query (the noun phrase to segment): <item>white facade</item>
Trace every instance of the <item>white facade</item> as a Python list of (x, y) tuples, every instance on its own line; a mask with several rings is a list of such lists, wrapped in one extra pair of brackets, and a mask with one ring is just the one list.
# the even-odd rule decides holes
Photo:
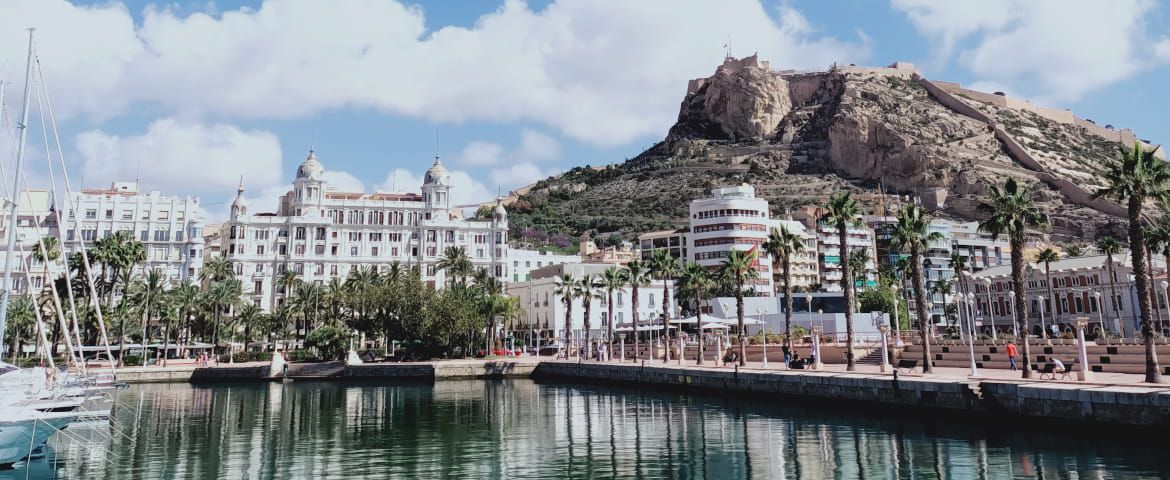
[(447, 247), (463, 246), (476, 269), (485, 269), (502, 281), (509, 280), (506, 260), (508, 254), (506, 210), (497, 205), (490, 220), (479, 221), (462, 219), (451, 202), (450, 175), (438, 159), (425, 174), (420, 193), (391, 194), (334, 191), (323, 178), (324, 168), (311, 150), (299, 168), (291, 190), (280, 198), (279, 209), (276, 213), (251, 213), (243, 197), (243, 186), (231, 207), (231, 219), (222, 226), (222, 253), (232, 264), (252, 302), (265, 309), (271, 309), (283, 302), (282, 293), (275, 283), (278, 274), (287, 270), (297, 272), (303, 281), (326, 283), (333, 278), (344, 278), (355, 267), (387, 268), (394, 263), (419, 269), (424, 281), (440, 287), (445, 283), (445, 273), (435, 267)]
[[(838, 292), (843, 291), (842, 281), (843, 277), (842, 264), (847, 263), (848, 259), (840, 259), (840, 239), (836, 227), (822, 222), (817, 222), (817, 243), (820, 259), (820, 272), (821, 290), (827, 292)], [(860, 250), (866, 251), (868, 259), (865, 268), (866, 272), (865, 279), (854, 278), (854, 283), (866, 286), (873, 286), (877, 285), (876, 248), (874, 231), (867, 226), (848, 226), (846, 230), (846, 241), (849, 252)]]
[(545, 251), (511, 248), (507, 254), (507, 263), (510, 267), (511, 282), (521, 282), (530, 280), (531, 271), (551, 265), (556, 265), (570, 263), (582, 263), (582, 258), (578, 255), (557, 254)]
[[(163, 196), (159, 191), (139, 193), (135, 182), (114, 182), (109, 189), (86, 189), (73, 195), (74, 209), (70, 209), (66, 218), (59, 219), (50, 193), (43, 191), (25, 192), (18, 218), (18, 243), (24, 252), (23, 261), (29, 262), (31, 274), (25, 282), (16, 274), (17, 293), (27, 293), (29, 284), (35, 291), (44, 285), (43, 266), (30, 258), (39, 236), (61, 237), (62, 259), (79, 250), (79, 239), (90, 249), (96, 240), (112, 236), (115, 232), (124, 231), (143, 244), (146, 251), (146, 260), (136, 266), (139, 272), (159, 268), (171, 282), (197, 278), (201, 270), (204, 256), (203, 224), (199, 211), (199, 200), (194, 197)], [(59, 276), (61, 266), (51, 268), (50, 276)], [(7, 227), (6, 214), (3, 227)]]
[[(587, 275), (598, 275), (613, 264), (580, 263), (556, 265), (532, 272), (532, 280), (510, 284), (508, 288), (509, 293), (519, 299), (522, 312), (517, 329), (540, 332), (547, 338), (551, 333), (554, 338), (563, 338), (565, 306), (560, 295), (556, 295), (556, 281), (563, 274), (570, 274), (578, 280)], [(650, 284), (639, 287), (637, 314), (642, 325), (654, 325), (661, 321), (663, 285), (662, 280), (654, 280)], [(626, 286), (614, 292), (614, 328), (632, 326), (632, 287)], [(591, 312), (590, 331), (594, 337), (606, 332), (608, 309), (607, 297), (591, 300)], [(581, 335), (584, 330), (584, 309), (581, 299), (574, 299), (571, 314), (571, 326), (574, 335)], [(669, 315), (673, 318), (679, 314), (674, 286), (672, 284)], [(601, 290), (601, 296), (606, 297), (605, 291)]]
[(772, 261), (762, 247), (772, 226), (776, 224), (770, 217), (768, 203), (765, 199), (757, 198), (753, 186), (744, 184), (739, 186), (714, 188), (710, 198), (694, 200), (690, 204), (690, 234), (688, 238), (688, 258), (703, 266), (714, 269), (720, 266), (731, 250), (748, 251), (753, 249), (757, 252), (756, 271), (760, 274), (752, 286), (760, 295), (773, 295)]

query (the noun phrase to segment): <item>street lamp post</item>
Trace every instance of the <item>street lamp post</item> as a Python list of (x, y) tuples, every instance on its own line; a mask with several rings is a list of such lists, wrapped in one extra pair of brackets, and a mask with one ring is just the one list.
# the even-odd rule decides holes
[(880, 372), (885, 373), (889, 370), (889, 355), (887, 335), (890, 327), (885, 323), (879, 325), (879, 329), (881, 341), (882, 355), (880, 367)]
[[(1017, 322), (1013, 319), (1013, 315), (1008, 315), (1009, 319), (1012, 326), (1013, 335), (1019, 342), (1020, 340), (1019, 332)], [(1013, 310), (1013, 314), (1014, 314), (1014, 300), (1016, 296), (1015, 291), (1013, 290), (1008, 292), (1009, 301), (1009, 305)], [(1025, 337), (1022, 341), (1027, 341), (1026, 337), (1027, 333), (1025, 331)]]
[[(975, 330), (974, 321), (971, 315), (967, 315), (970, 325), (968, 339), (969, 346), (970, 366), (971, 372), (970, 377), (979, 377), (976, 360), (975, 361), (974, 342), (974, 332)], [(970, 300), (964, 298), (960, 303), (966, 303)], [(960, 310), (962, 307), (960, 304)]]
[(998, 340), (993, 301), (991, 290), (992, 281), (988, 278), (984, 278), (983, 283), (987, 292), (988, 305), (988, 313), (991, 326), (993, 343)]
[[(818, 322), (820, 330), (823, 334), (823, 310), (818, 308), (817, 313), (818, 317)], [(817, 349), (819, 354), (819, 342), (818, 344), (818, 348)]]
[[(767, 337), (768, 325), (765, 321), (762, 328), (763, 336), (762, 345), (762, 368), (768, 368), (768, 361), (766, 345), (767, 345)], [(763, 322), (763, 310), (758, 308), (756, 310), (758, 319)]]
[(813, 351), (814, 359), (813, 370), (823, 370), (823, 363), (820, 348), (820, 337), (823, 331), (822, 327), (818, 326), (814, 326), (812, 329), (813, 339)]
[(904, 346), (900, 335), (899, 302), (898, 304), (899, 294), (899, 288), (897, 284), (891, 285), (893, 293), (894, 320), (895, 345), (899, 347)]
[[(620, 339), (621, 347), (620, 359), (623, 364), (625, 360), (625, 342), (627, 334), (625, 333), (620, 333), (619, 335)], [(636, 321), (635, 324), (636, 326)]]
[[(1170, 290), (1167, 289), (1170, 288), (1170, 283), (1164, 280), (1160, 282), (1163, 295), (1163, 303), (1170, 302)], [(1158, 313), (1159, 329), (1164, 329), (1165, 325), (1163, 322), (1163, 318), (1161, 314), (1161, 308), (1155, 300), (1154, 310)], [(1156, 301), (1157, 299), (1157, 295), (1154, 296)], [(1152, 271), (1152, 264), (1151, 269)]]
[(1042, 336), (1046, 341), (1047, 345), (1051, 345), (1051, 339), (1048, 333), (1047, 327), (1044, 313), (1045, 305), (1044, 303), (1045, 299), (1043, 295), (1036, 295), (1036, 299), (1038, 300), (1038, 305), (1042, 332)]
[(1087, 349), (1084, 335), (1084, 331), (1089, 319), (1088, 317), (1077, 317), (1075, 324), (1077, 328), (1078, 356), (1078, 362), (1080, 365), (1077, 376), (1079, 381), (1087, 381), (1091, 380), (1091, 372), (1088, 365), (1087, 358)]

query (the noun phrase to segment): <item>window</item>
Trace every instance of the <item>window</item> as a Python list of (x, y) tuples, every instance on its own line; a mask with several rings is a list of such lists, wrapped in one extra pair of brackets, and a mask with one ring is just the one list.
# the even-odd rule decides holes
[(258, 274), (263, 273), (264, 269), (264, 265), (259, 263), (255, 265), (254, 273)]
[(235, 264), (235, 271), (237, 275), (243, 275), (243, 263), (239, 263)]
[(183, 241), (183, 231), (181, 230), (177, 230), (173, 233), (175, 233), (175, 240), (179, 242)]
[(112, 234), (111, 230), (107, 229), (103, 231), (102, 239), (103, 238), (109, 238), (113, 235)]
[(479, 258), (483, 258), (484, 256), (484, 249), (481, 248), (476, 250), (476, 257)]
[(94, 241), (97, 236), (97, 229), (86, 229), (82, 231), (82, 240), (87, 241)]
[[(261, 280), (256, 280), (258, 281), (254, 281), (254, 284), (252, 293), (256, 295), (262, 294), (261, 293), (263, 289), (263, 281)], [(260, 266), (259, 264), (258, 267)]]
[(154, 233), (154, 241), (168, 241), (170, 236), (170, 232), (163, 230), (156, 230)]
[(435, 266), (433, 265), (428, 265), (426, 271), (426, 275), (429, 276), (434, 276), (435, 274)]
[(330, 268), (330, 275), (335, 276), (339, 275), (338, 274), (338, 266), (336, 265), (331, 265)]
[(287, 255), (287, 245), (278, 245), (278, 255), (283, 256)]
[(382, 239), (382, 233), (370, 233), (369, 236), (369, 240), (372, 242), (380, 242)]
[(259, 255), (264, 255), (265, 253), (265, 246), (263, 245), (257, 245), (256, 250), (256, 254)]
[(105, 214), (104, 218), (107, 219), (112, 219), (113, 217), (113, 210), (111, 209), (107, 209), (106, 211), (105, 209)]
[(262, 229), (254, 230), (254, 236), (253, 234), (255, 240), (265, 240), (269, 239), (270, 231)]
[(306, 232), (304, 227), (297, 227), (295, 231), (295, 239), (298, 240), (304, 240)]
[(315, 245), (314, 249), (314, 253), (317, 255), (324, 255), (324, 253), (325, 245), (317, 244), (319, 245)]
[(317, 275), (322, 275), (324, 272), (324, 264), (320, 263), (316, 263), (314, 267), (314, 274)]
[(121, 216), (121, 220), (132, 220), (133, 218), (133, 211), (129, 209), (124, 209), (120, 211)]
[(435, 256), (436, 254), (436, 247), (432, 246), (426, 248), (426, 255), (429, 256)]
[(96, 217), (97, 213), (95, 209), (90, 209), (86, 210), (85, 218), (88, 219), (96, 219)]
[(394, 233), (389, 233), (388, 236), (389, 241), (394, 242), (401, 242), (402, 238), (402, 237), (401, 233), (397, 232), (392, 232)]
[(371, 248), (371, 255), (376, 257), (377, 256), (379, 255), (379, 247), (375, 246)]
[(348, 240), (352, 242), (357, 241), (361, 241), (362, 236), (361, 232), (349, 232), (348, 235)]
[(392, 247), (391, 250), (391, 256), (397, 257), (399, 255), (399, 251), (398, 247)]
[(159, 211), (158, 214), (158, 219), (161, 220), (168, 220), (170, 217), (170, 212), (168, 211)]
[(296, 245), (294, 248), (294, 254), (298, 256), (303, 256), (305, 252), (305, 246), (303, 245)]
[(358, 254), (358, 247), (356, 246), (352, 247), (351, 248), (351, 256), (357, 256)]
[(318, 227), (316, 228), (316, 232), (315, 239), (318, 240), (325, 240), (326, 238), (326, 228), (324, 227)]
[(429, 242), (435, 242), (436, 240), (436, 231), (434, 230), (427, 230), (426, 233), (426, 241)]
[(333, 256), (337, 256), (338, 254), (338, 246), (334, 245), (332, 246), (331, 247), (331, 255)]

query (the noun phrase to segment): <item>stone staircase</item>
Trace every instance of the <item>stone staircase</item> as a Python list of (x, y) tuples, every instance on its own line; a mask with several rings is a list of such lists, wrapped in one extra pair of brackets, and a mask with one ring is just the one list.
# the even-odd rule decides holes
[(874, 365), (881, 365), (882, 355), (882, 350), (879, 348), (872, 350), (857, 360), (857, 364)]
[[(1141, 374), (1145, 372), (1145, 348), (1140, 344), (1112, 345), (1099, 345), (1089, 341), (1086, 351), (1090, 370), (1095, 372)], [(1057, 339), (1050, 345), (1042, 341), (1033, 341), (1030, 345), (1030, 360), (1034, 368), (1040, 368), (1053, 358), (1058, 358), (1070, 369), (1077, 369), (1078, 348), (1074, 341)], [(970, 351), (968, 345), (951, 339), (930, 347), (935, 367), (966, 368), (970, 365)], [(1009, 369), (1010, 365), (1006, 352), (1006, 342), (993, 342), (977, 343), (974, 348), (977, 368)], [(907, 345), (901, 354), (902, 358), (920, 359), (922, 354), (921, 345)], [(1170, 354), (1170, 345), (1158, 345), (1158, 354), (1161, 359)], [(1164, 374), (1170, 375), (1170, 366), (1163, 365)], [(1017, 359), (1017, 363), (1022, 363), (1022, 359)]]

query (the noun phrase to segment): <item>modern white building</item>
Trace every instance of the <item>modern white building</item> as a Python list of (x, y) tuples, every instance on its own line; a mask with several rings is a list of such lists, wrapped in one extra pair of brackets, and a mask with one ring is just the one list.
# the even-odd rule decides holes
[[(143, 243), (146, 251), (146, 260), (136, 266), (136, 271), (161, 270), (171, 282), (197, 278), (201, 270), (204, 256), (203, 225), (197, 197), (165, 196), (158, 191), (138, 192), (137, 182), (114, 182), (109, 189), (85, 189), (74, 194), (72, 202), (77, 208), (63, 209), (69, 212), (63, 219), (58, 215), (61, 210), (55, 206), (50, 192), (39, 190), (24, 192), (18, 216), (18, 245), (25, 255), (20, 260), (30, 265), (28, 278), (22, 281), (22, 275), (14, 275), (17, 293), (27, 293), (29, 286), (38, 291), (45, 283), (42, 265), (31, 257), (40, 237), (49, 236), (61, 238), (62, 259), (80, 250), (79, 240), (91, 249), (95, 241), (112, 236), (115, 232), (128, 232), (134, 239)], [(50, 268), (50, 277), (60, 275), (61, 264)], [(7, 228), (6, 214), (1, 228)]]
[(512, 248), (507, 253), (507, 264), (511, 266), (509, 270), (511, 277), (509, 282), (522, 282), (530, 280), (530, 275), (532, 271), (551, 265), (556, 265), (570, 263), (582, 263), (582, 257), (578, 255), (559, 254), (547, 251)]
[(241, 187), (232, 205), (230, 218), (221, 228), (222, 254), (231, 262), (252, 302), (265, 309), (272, 309), (283, 301), (281, 289), (274, 284), (277, 275), (287, 270), (295, 271), (303, 281), (326, 283), (333, 278), (343, 278), (353, 269), (360, 267), (387, 268), (394, 263), (419, 269), (424, 281), (439, 287), (445, 284), (445, 273), (435, 267), (447, 247), (464, 247), (475, 268), (485, 269), (502, 281), (508, 281), (507, 211), (498, 204), (488, 220), (465, 220), (451, 201), (451, 182), (449, 173), (437, 158), (425, 174), (420, 193), (375, 193), (335, 191), (324, 178), (325, 169), (312, 150), (298, 169), (290, 191), (280, 197), (278, 210), (274, 212), (250, 212)]
[(689, 209), (690, 234), (688, 238), (689, 259), (705, 267), (717, 269), (732, 250), (747, 251), (755, 250), (758, 254), (755, 267), (759, 275), (751, 287), (760, 295), (771, 296), (774, 290), (771, 259), (762, 247), (767, 238), (769, 230), (777, 223), (770, 218), (768, 200), (756, 197), (753, 186), (743, 185), (711, 189), (712, 197), (691, 201)]
[(648, 232), (638, 236), (638, 247), (641, 261), (648, 261), (657, 250), (666, 250), (672, 257), (685, 261), (689, 259), (688, 245), (689, 241), (689, 228)]
[[(587, 275), (599, 275), (608, 267), (621, 265), (611, 264), (585, 263), (570, 264), (566, 263), (544, 267), (531, 272), (531, 280), (508, 285), (508, 292), (519, 299), (522, 311), (517, 330), (533, 332), (539, 337), (556, 339), (563, 338), (565, 307), (561, 297), (556, 293), (557, 279), (568, 273), (578, 280)], [(641, 325), (655, 325), (661, 321), (662, 307), (663, 281), (655, 280), (649, 284), (639, 287), (637, 316)], [(632, 310), (632, 288), (628, 285), (614, 292), (614, 328), (632, 327), (634, 314)], [(602, 297), (591, 301), (590, 331), (593, 336), (603, 335), (607, 328), (608, 298), (602, 289)], [(571, 316), (571, 327), (574, 335), (582, 335), (584, 328), (584, 310), (582, 300), (574, 298)], [(673, 318), (679, 315), (674, 285), (670, 285), (671, 291), (669, 316)]]
[[(816, 230), (821, 290), (827, 292), (843, 292), (842, 280), (843, 276), (842, 264), (848, 262), (848, 258), (844, 259), (840, 258), (840, 239), (836, 226), (822, 221), (823, 209), (816, 207), (808, 207), (797, 212), (793, 216), (811, 230)], [(864, 287), (877, 285), (877, 254), (874, 230), (859, 220), (857, 225), (848, 225), (846, 231), (846, 241), (849, 252), (864, 251), (867, 258), (864, 278), (854, 278), (855, 285)]]

